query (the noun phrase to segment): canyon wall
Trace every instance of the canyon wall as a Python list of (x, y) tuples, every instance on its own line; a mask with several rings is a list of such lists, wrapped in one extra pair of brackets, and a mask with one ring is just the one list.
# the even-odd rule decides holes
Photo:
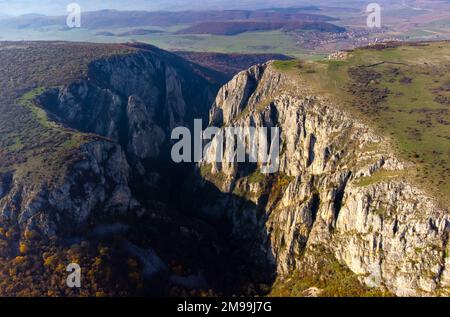
[[(250, 254), (258, 261), (272, 262), (280, 276), (286, 276), (293, 270), (314, 264), (315, 258), (330, 254), (356, 274), (363, 283), (370, 287), (382, 287), (399, 296), (436, 295), (449, 285), (449, 254), (448, 235), (450, 228), (450, 218), (447, 210), (440, 209), (423, 191), (407, 180), (408, 164), (396, 159), (388, 140), (378, 135), (368, 126), (360, 122), (325, 98), (313, 95), (304, 87), (289, 76), (278, 71), (270, 63), (263, 66), (256, 66), (238, 75), (220, 91), (211, 112), (211, 125), (242, 127), (280, 127), (281, 133), (280, 171), (275, 175), (262, 175), (256, 166), (250, 172), (241, 164), (218, 163), (201, 165), (204, 177), (230, 195), (216, 203), (205, 207), (202, 212), (214, 216), (223, 211), (232, 222), (234, 236), (248, 242)], [(246, 208), (235, 202), (242, 197), (254, 203)], [(249, 232), (259, 233), (249, 236)]]

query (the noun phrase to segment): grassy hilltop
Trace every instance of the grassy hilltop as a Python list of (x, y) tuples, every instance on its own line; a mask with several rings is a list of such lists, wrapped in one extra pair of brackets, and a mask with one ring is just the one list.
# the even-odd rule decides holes
[[(385, 135), (391, 137), (397, 153), (402, 158), (413, 163), (414, 168), (408, 170), (407, 177), (412, 178), (441, 201), (447, 207), (450, 200), (450, 42), (431, 42), (433, 43), (382, 44), (345, 53), (339, 59), (314, 62), (288, 61), (275, 63), (277, 68), (292, 73), (311, 88), (314, 93), (328, 96), (332, 100), (342, 105), (360, 119), (368, 123)], [(376, 175), (370, 182), (386, 176)]]

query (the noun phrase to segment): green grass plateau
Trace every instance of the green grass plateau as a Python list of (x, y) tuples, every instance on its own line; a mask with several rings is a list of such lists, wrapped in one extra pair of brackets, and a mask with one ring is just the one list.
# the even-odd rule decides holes
[(380, 133), (391, 138), (395, 152), (404, 160), (414, 163), (414, 169), (408, 171), (408, 176), (442, 202), (444, 209), (448, 207), (450, 199), (450, 42), (431, 42), (427, 43), (394, 44), (382, 45), (352, 50), (345, 60), (327, 60), (316, 62), (289, 61), (274, 63), (279, 70), (289, 72), (295, 75), (316, 94), (325, 95), (365, 122), (371, 125)]

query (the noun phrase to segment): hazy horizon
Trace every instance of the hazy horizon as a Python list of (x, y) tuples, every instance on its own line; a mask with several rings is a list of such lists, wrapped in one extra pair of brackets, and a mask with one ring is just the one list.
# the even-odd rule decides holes
[[(116, 0), (95, 1), (89, 0), (79, 0), (75, 1), (67, 0), (43, 0), (39, 1), (33, 0), (11, 0), (13, 1), (0, 0), (0, 14), (7, 15), (16, 16), (28, 14), (42, 14), (52, 16), (66, 15), (66, 8), (69, 3), (75, 2), (79, 4), (83, 11), (95, 11), (108, 9), (115, 10), (134, 10), (157, 11), (161, 10), (172, 11), (195, 10), (256, 9), (265, 9), (273, 7), (279, 8), (288, 7), (297, 7), (315, 5), (325, 5), (330, 6), (342, 4), (347, 4), (350, 2), (368, 2), (361, 0), (347, 0), (343, 1), (339, 0), (318, 1), (306, 0), (205, 0), (193, 0), (189, 1), (183, 0), (133, 0), (125, 2)], [(403, 2), (403, 0), (391, 0), (390, 2)], [(388, 1), (378, 1), (383, 3)]]

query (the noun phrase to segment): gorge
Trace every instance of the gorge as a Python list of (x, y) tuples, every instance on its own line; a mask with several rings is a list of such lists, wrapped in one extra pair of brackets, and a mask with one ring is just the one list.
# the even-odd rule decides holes
[[(405, 175), (413, 164), (396, 155), (392, 140), (353, 115), (326, 94), (317, 94), (279, 63), (274, 61), (254, 66), (239, 73), (223, 86), (215, 72), (152, 46), (141, 44), (96, 44), (49, 42), (5, 42), (0, 45), (1, 62), (5, 73), (2, 82), (2, 136), (0, 178), (0, 294), (9, 296), (37, 294), (74, 296), (191, 295), (275, 295), (296, 279), (304, 281), (297, 295), (320, 294), (348, 295), (447, 296), (450, 285), (449, 210)], [(273, 174), (262, 174), (257, 163), (205, 163), (177, 164), (170, 159), (171, 131), (178, 126), (193, 128), (195, 118), (217, 127), (279, 127), (281, 134), (280, 170)], [(72, 262), (79, 263), (84, 272), (82, 289), (67, 289), (64, 285), (65, 266)], [(333, 273), (345, 278), (336, 290), (324, 290), (317, 285), (327, 284)], [(21, 77), (17, 78), (15, 67), (22, 67)]]

